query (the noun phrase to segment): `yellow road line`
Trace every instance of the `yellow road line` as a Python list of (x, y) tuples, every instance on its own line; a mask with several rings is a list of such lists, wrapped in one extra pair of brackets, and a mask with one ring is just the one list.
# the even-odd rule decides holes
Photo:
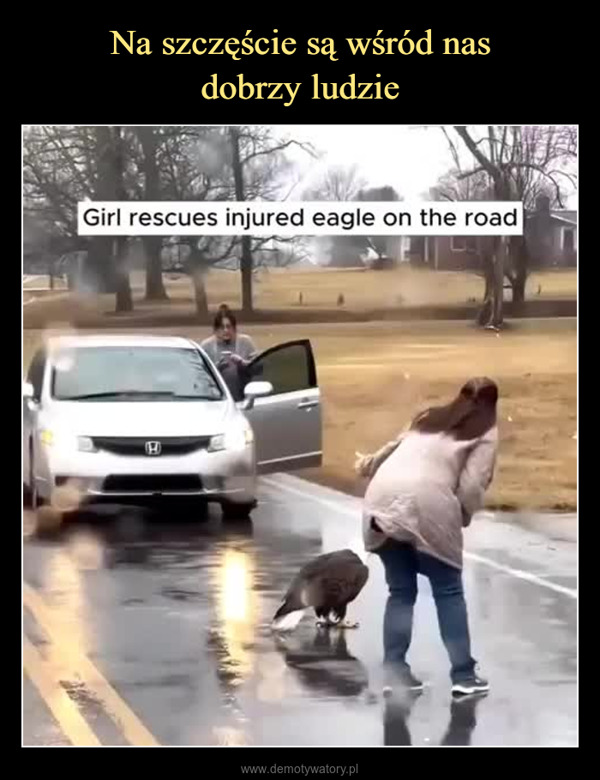
[(93, 692), (102, 705), (107, 714), (117, 726), (130, 744), (137, 746), (156, 746), (160, 744), (79, 647), (69, 640), (68, 633), (62, 629), (60, 623), (37, 591), (26, 583), (23, 583), (23, 597), (24, 603), (55, 645), (62, 659), (68, 659), (73, 672), (77, 674), (91, 692)]
[(66, 692), (54, 678), (50, 670), (32, 643), (24, 636), (23, 641), (23, 651), (24, 667), (28, 676), (37, 689), (58, 723), (62, 731), (72, 744), (78, 747), (87, 746), (96, 747), (102, 745)]

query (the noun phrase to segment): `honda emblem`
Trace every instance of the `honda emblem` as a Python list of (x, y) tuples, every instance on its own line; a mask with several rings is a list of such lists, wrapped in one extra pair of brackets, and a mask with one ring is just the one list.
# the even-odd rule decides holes
[(149, 441), (145, 443), (145, 451), (148, 456), (157, 456), (161, 454), (162, 447), (160, 441)]

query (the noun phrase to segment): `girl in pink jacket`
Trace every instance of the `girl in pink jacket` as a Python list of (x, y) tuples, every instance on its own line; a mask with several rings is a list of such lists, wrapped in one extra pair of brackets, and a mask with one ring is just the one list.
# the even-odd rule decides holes
[(365, 547), (379, 555), (384, 566), (389, 592), (384, 618), (384, 660), (393, 681), (397, 681), (414, 691), (424, 687), (413, 675), (406, 659), (412, 635), (413, 609), (417, 594), (417, 573), (430, 579), (437, 610), (440, 632), (450, 659), (453, 694), (458, 696), (486, 692), (489, 684), (476, 674), (476, 663), (471, 654), (468, 620), (462, 581), (462, 529), (470, 523), (473, 514), (483, 506), (484, 495), (493, 478), (498, 442), (496, 415), (498, 388), (490, 378), (469, 379), (456, 398), (447, 405), (430, 408), (416, 417), (408, 429), (373, 455), (360, 457), (355, 468), (370, 480), (364, 499), (363, 528)]

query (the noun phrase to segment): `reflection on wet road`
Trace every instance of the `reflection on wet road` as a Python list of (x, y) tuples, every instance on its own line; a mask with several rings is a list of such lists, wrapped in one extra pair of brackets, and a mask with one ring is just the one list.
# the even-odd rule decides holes
[[(435, 613), (425, 582), (417, 606), (412, 665), (429, 683), (423, 695), (411, 701), (381, 697), (381, 628), (385, 591), (381, 567), (375, 556), (370, 559), (371, 578), (349, 615), (361, 624), (353, 631), (319, 630), (308, 616), (291, 636), (273, 637), (268, 623), (293, 575), (312, 556), (353, 543), (359, 535), (359, 519), (309, 495), (297, 497), (266, 480), (252, 524), (222, 525), (217, 513), (204, 523), (167, 516), (151, 522), (130, 509), (117, 512), (113, 518), (68, 524), (56, 538), (26, 540), (24, 556), (26, 635), (39, 656), (39, 674), (57, 678), (102, 744), (225, 745), (576, 745), (576, 600), (567, 594), (574, 585), (574, 552), (554, 553), (554, 572), (533, 570), (547, 582), (564, 583), (565, 593), (470, 560), (465, 571), (475, 650), (493, 691), (484, 700), (451, 704), (445, 654), (438, 637)], [(57, 715), (27, 680), (24, 736), (29, 744), (69, 743), (57, 728)], [(474, 534), (477, 551), (519, 571), (527, 549), (528, 565), (547, 559), (529, 535), (501, 555), (500, 543), (483, 522)]]

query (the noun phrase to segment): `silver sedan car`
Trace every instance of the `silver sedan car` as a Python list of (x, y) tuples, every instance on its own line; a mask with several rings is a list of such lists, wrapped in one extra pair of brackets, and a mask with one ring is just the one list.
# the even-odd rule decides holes
[(73, 336), (51, 338), (33, 357), (23, 387), (23, 492), (33, 506), (51, 500), (61, 486), (74, 485), (81, 503), (98, 501), (125, 502), (156, 498), (181, 497), (220, 503), (225, 518), (247, 516), (256, 503), (257, 474), (294, 470), (322, 464), (322, 420), (314, 357), (309, 340), (300, 340), (275, 346), (256, 356), (232, 389), (199, 345), (182, 337), (125, 335)]

